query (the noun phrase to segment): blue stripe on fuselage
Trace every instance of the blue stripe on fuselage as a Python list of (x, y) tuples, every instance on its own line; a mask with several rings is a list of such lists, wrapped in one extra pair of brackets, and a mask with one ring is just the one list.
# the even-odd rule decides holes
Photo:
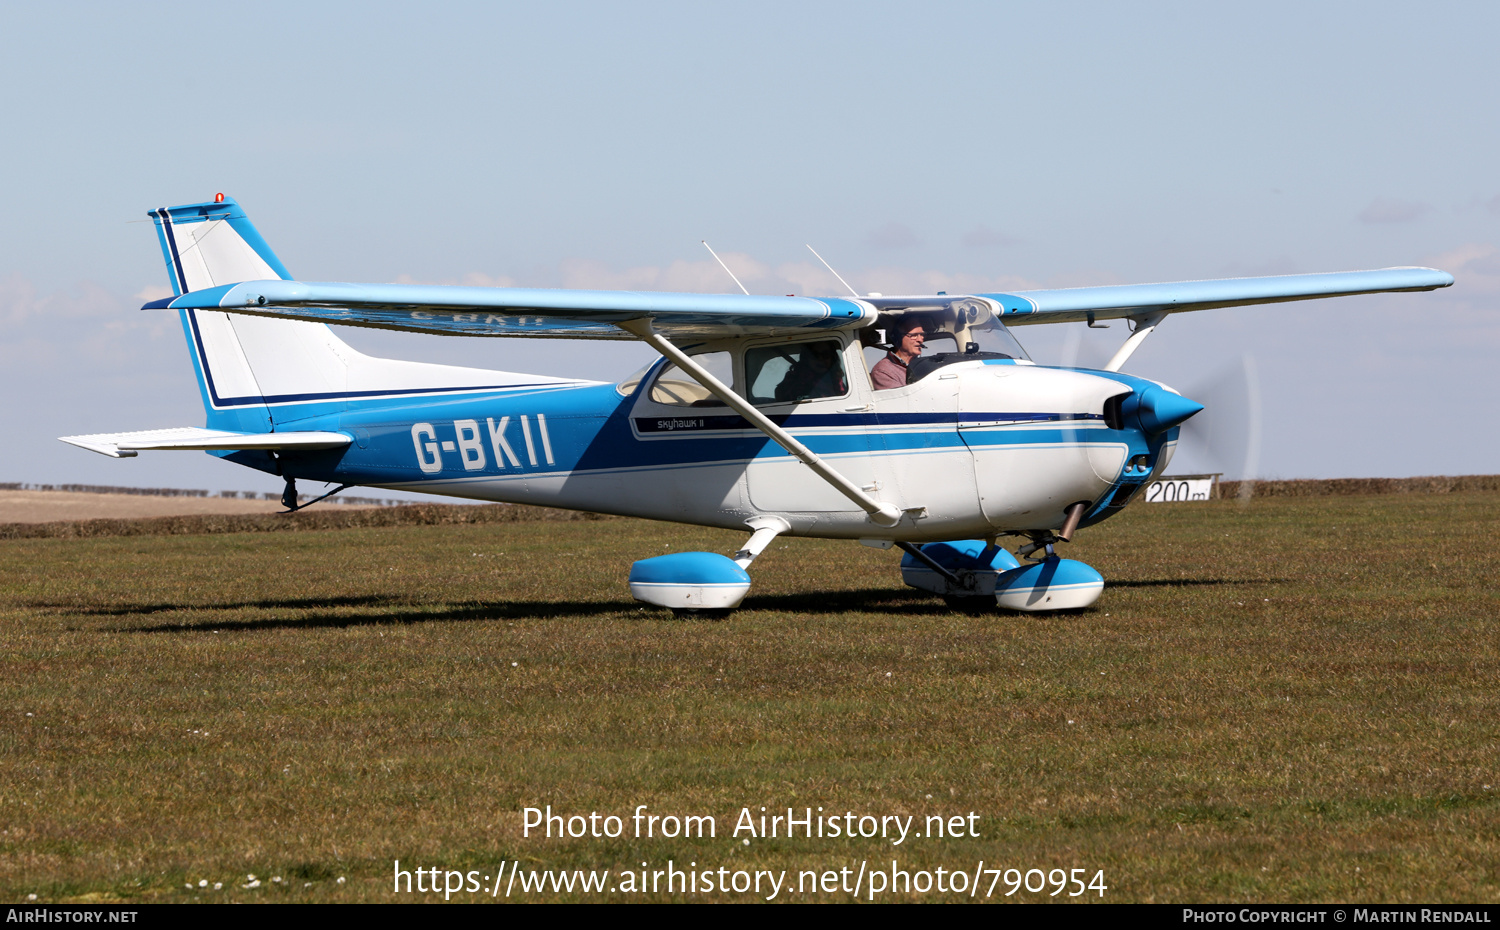
[[(284, 470), (297, 477), (362, 484), (648, 469), (732, 463), (789, 455), (763, 434), (742, 424), (712, 431), (639, 435), (630, 415), (637, 399), (621, 396), (612, 384), (593, 385), (408, 400), (396, 399), (345, 405), (313, 404), (295, 415), (284, 407), (277, 421), (297, 420), (299, 429), (343, 430), (357, 441), (343, 450), (282, 456)], [(791, 414), (776, 418), (816, 453), (827, 456), (912, 453), (995, 445), (1110, 442), (1132, 444), (1127, 433), (1104, 428), (1096, 415), (1024, 412), (879, 414), (866, 412)], [(974, 430), (958, 430), (957, 422), (977, 419), (1013, 424)], [(520, 464), (496, 464), (507, 446)], [(521, 419), (532, 434), (532, 452), (527, 452)], [(553, 452), (548, 464), (541, 444), (544, 436)], [(428, 462), (432, 472), (420, 469), (419, 454)], [(682, 420), (712, 419), (685, 415)]]

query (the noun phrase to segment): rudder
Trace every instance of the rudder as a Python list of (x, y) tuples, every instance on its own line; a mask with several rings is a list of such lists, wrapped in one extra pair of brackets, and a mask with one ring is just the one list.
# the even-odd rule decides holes
[[(210, 428), (256, 432), (274, 431), (287, 415), (295, 416), (296, 406), (278, 412), (277, 401), (339, 392), (345, 387), (349, 357), (355, 353), (324, 324), (237, 316), (215, 311), (181, 310), (181, 317)], [(220, 195), (212, 202), (160, 208), (149, 213), (154, 221), (175, 294), (250, 280), (291, 279), (290, 275), (234, 199)]]

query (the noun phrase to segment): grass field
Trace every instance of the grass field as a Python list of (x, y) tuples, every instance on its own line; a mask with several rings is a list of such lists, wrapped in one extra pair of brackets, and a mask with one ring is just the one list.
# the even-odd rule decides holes
[[(744, 535), (627, 520), (0, 541), (0, 899), (55, 901), (392, 901), (393, 865), (494, 874), (499, 869), (680, 867), (789, 870), (900, 869), (1103, 869), (1108, 901), (1428, 902), (1500, 900), (1500, 628), (1499, 493), (1476, 492), (1136, 506), (1068, 548), (1103, 572), (1109, 585), (1096, 608), (1071, 616), (963, 615), (901, 585), (894, 555), (846, 543), (779, 539), (755, 565), (756, 588), (727, 622), (682, 621), (630, 601), (623, 582), (633, 559), (682, 549), (735, 550)], [(978, 838), (752, 839), (729, 835), (742, 807), (917, 817), (977, 814)], [(625, 816), (620, 839), (522, 838), (522, 808), (547, 805), (562, 813)], [(642, 803), (654, 814), (714, 814), (715, 839), (634, 839), (628, 817)], [(756, 894), (658, 892), (610, 899), (756, 899)], [(911, 891), (885, 899), (960, 897)]]

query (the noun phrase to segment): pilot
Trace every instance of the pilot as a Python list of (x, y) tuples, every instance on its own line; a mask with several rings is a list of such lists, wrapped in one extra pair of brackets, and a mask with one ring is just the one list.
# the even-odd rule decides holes
[(902, 387), (907, 383), (907, 365), (921, 354), (925, 341), (922, 318), (915, 316), (903, 316), (894, 324), (898, 337), (895, 341), (895, 346), (871, 371), (871, 377), (874, 388), (880, 390)]
[(838, 363), (837, 344), (828, 340), (804, 344), (799, 358), (791, 366), (775, 389), (775, 398), (779, 401), (790, 401), (810, 398), (843, 396), (847, 390), (842, 368)]

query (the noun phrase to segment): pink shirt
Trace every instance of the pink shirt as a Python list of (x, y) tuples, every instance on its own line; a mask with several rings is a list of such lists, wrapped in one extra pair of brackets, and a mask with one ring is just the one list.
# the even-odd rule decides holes
[(886, 357), (876, 364), (871, 371), (871, 379), (875, 389), (880, 390), (898, 388), (907, 385), (907, 363), (903, 361), (893, 352), (888, 352)]

